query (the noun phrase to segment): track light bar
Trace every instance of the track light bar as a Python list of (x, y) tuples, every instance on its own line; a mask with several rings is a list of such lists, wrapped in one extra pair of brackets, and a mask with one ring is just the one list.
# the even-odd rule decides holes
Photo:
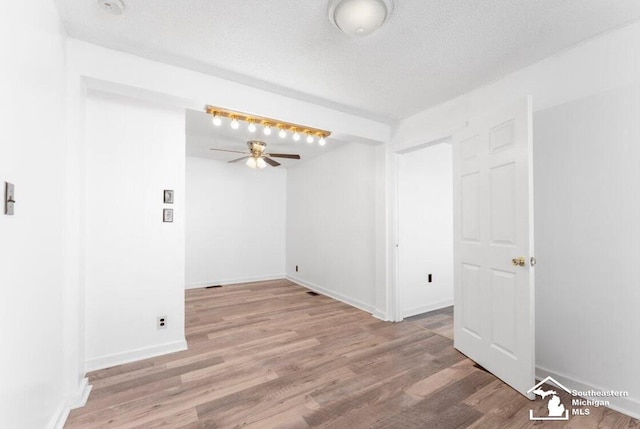
[[(256, 127), (252, 124), (259, 124), (269, 130), (266, 134), (270, 134), (270, 129), (275, 128), (281, 131), (288, 131), (295, 135), (300, 134), (307, 135), (311, 137), (315, 136), (323, 141), (332, 134), (329, 131), (303, 125), (291, 123), (276, 119), (247, 114), (242, 112), (234, 111), (219, 107), (208, 105), (205, 108), (206, 113), (211, 114), (214, 120), (214, 124), (219, 125), (218, 118), (223, 117), (230, 119), (234, 125), (243, 120), (253, 127)], [(233, 129), (238, 129), (237, 124)], [(280, 137), (284, 136), (281, 132)]]

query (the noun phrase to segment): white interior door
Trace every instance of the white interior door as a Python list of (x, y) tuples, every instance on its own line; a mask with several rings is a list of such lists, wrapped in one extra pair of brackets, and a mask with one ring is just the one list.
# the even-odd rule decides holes
[(454, 343), (456, 348), (524, 395), (532, 399), (526, 392), (535, 384), (534, 279), (531, 261), (533, 254), (533, 207), (531, 98), (527, 98), (515, 104), (471, 121), (466, 129), (454, 136), (453, 144), (454, 200)]

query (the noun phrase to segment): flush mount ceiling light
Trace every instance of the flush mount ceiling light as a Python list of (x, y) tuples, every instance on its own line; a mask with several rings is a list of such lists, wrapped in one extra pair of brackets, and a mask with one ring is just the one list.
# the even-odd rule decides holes
[(390, 15), (393, 9), (393, 0), (330, 0), (328, 9), (330, 21), (343, 32), (351, 36), (362, 37), (372, 33), (380, 27), (387, 19)]

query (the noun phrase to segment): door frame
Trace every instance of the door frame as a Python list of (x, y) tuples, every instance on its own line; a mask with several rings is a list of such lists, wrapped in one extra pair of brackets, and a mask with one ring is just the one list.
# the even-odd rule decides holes
[[(400, 228), (399, 195), (399, 182), (398, 178), (399, 170), (399, 157), (418, 150), (444, 143), (451, 143), (453, 138), (453, 133), (444, 135), (419, 141), (400, 147), (390, 147), (388, 153), (388, 163), (389, 169), (387, 173), (389, 188), (388, 200), (390, 227), (388, 232), (389, 236), (389, 260), (391, 261), (389, 273), (389, 285), (387, 297), (388, 301), (388, 320), (395, 322), (401, 322), (403, 319), (400, 298), (402, 292), (400, 286), (400, 260), (399, 256), (400, 248), (399, 246)], [(453, 184), (453, 175), (451, 179)]]

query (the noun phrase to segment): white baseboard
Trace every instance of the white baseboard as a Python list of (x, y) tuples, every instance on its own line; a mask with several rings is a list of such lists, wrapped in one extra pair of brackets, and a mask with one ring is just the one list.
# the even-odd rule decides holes
[(290, 275), (286, 275), (286, 279), (296, 283), (320, 294), (325, 295), (342, 302), (352, 306), (369, 313), (374, 313), (374, 307), (360, 301), (330, 290), (315, 284), (295, 277)]
[(92, 385), (89, 384), (89, 380), (85, 376), (82, 380), (79, 386), (76, 394), (71, 397), (70, 406), (71, 410), (85, 406), (92, 388)]
[(63, 429), (71, 409), (70, 407), (65, 404), (62, 404), (57, 411), (53, 417), (50, 423), (47, 427), (51, 429)]
[(207, 286), (216, 285), (228, 285), (244, 283), (256, 282), (263, 281), (276, 280), (286, 278), (284, 273), (269, 275), (238, 278), (217, 279), (208, 281), (194, 282), (185, 284), (185, 289), (189, 289), (202, 288)]
[(387, 322), (391, 320), (388, 318), (386, 313), (378, 309), (374, 309), (372, 316), (382, 321)]
[(83, 378), (75, 392), (69, 395), (65, 399), (64, 404), (60, 406), (48, 427), (52, 429), (63, 429), (69, 414), (71, 410), (81, 407), (85, 405), (92, 387), (88, 382), (88, 378)]
[(120, 353), (114, 354), (85, 361), (85, 370), (89, 372), (100, 369), (102, 369), (149, 358), (180, 351), (187, 350), (187, 345), (186, 340), (182, 340), (174, 342), (145, 348), (136, 349)]
[[(591, 384), (582, 380), (579, 380), (538, 366), (536, 369), (536, 379), (541, 380), (550, 376), (571, 390), (586, 391), (590, 390), (601, 391), (606, 391), (619, 390), (616, 388), (605, 388)], [(609, 408), (637, 419), (640, 419), (640, 401), (627, 397), (607, 397), (606, 399), (610, 404)]]
[(410, 309), (402, 310), (402, 317), (405, 318), (413, 316), (419, 314), (425, 313), (447, 307), (452, 306), (454, 302), (452, 298), (448, 300), (446, 300), (430, 304), (411, 308)]

